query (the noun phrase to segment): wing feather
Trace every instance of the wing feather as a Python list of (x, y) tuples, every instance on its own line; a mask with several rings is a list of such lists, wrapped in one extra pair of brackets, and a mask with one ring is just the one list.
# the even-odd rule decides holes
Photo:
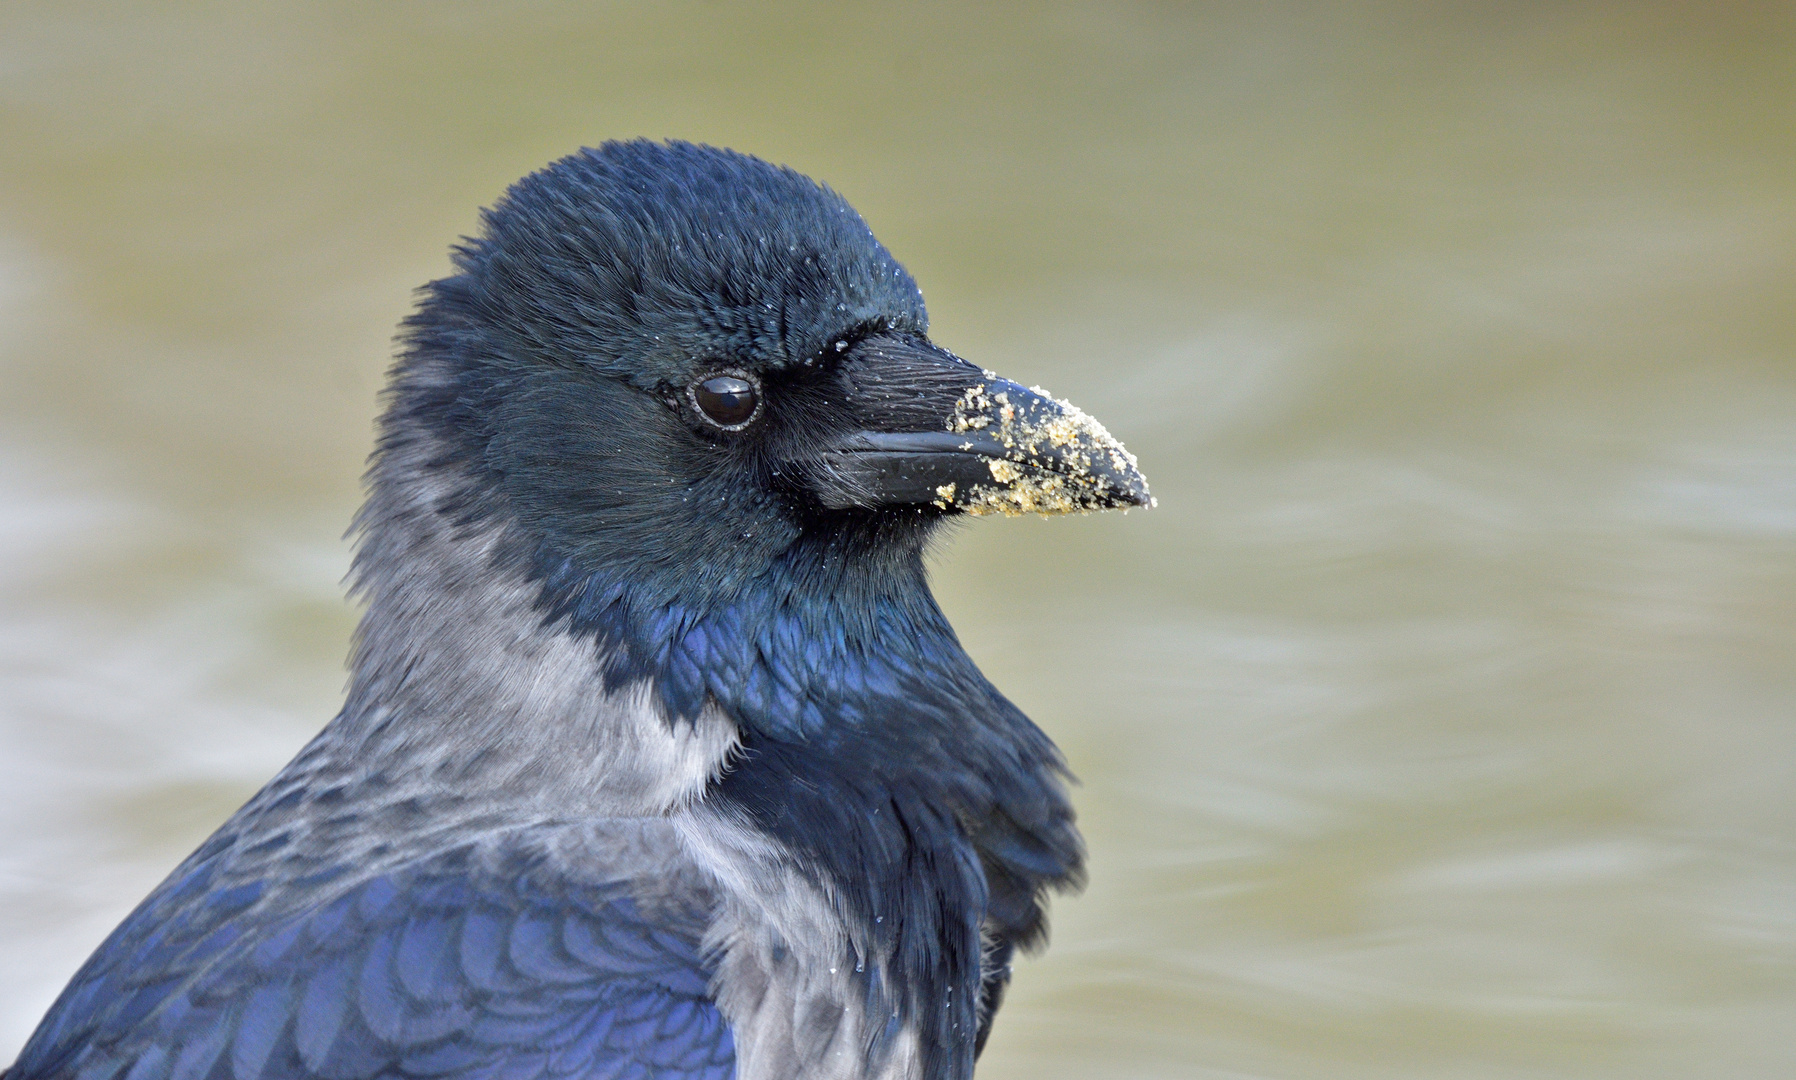
[[(177, 874), (114, 933), (71, 983), (5, 1080), (76, 1076), (86, 1080), (373, 1080), (377, 1078), (536, 1080), (616, 1076), (654, 1080), (726, 1080), (734, 1074), (734, 1042), (709, 992), (711, 969), (700, 949), (711, 899), (700, 888), (660, 867), (610, 866), (584, 877), (546, 856), (539, 837), (507, 847), (489, 838), (482, 850), (456, 849), (405, 863), (322, 895), (291, 897), (253, 883), (223, 883), (224, 867), (199, 863)], [(348, 874), (320, 876), (340, 884)]]

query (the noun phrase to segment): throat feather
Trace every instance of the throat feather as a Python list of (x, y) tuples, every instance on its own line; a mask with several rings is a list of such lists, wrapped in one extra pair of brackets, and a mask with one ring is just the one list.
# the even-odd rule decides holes
[(542, 576), (545, 613), (551, 621), (600, 642), (608, 682), (650, 686), (669, 724), (680, 724), (714, 707), (737, 723), (741, 749), (704, 800), (729, 809), (793, 856), (796, 865), (838, 904), (854, 946), (840, 961), (882, 973), (862, 986), (868, 1004), (917, 1025), (924, 1054), (945, 1054), (924, 1076), (969, 1076), (982, 1001), (996, 1001), (983, 960), (993, 942), (1003, 956), (1042, 937), (1045, 893), (1079, 884), (1082, 852), (1063, 784), (1065, 768), (1051, 741), (984, 678), (957, 640), (918, 574), (908, 590), (857, 598), (857, 610), (789, 588), (752, 588), (710, 606), (634, 606), (630, 589), (562, 562)]

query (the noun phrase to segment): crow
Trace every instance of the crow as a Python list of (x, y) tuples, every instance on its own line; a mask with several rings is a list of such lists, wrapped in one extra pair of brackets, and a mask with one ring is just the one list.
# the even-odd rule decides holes
[(165, 1080), (643, 1078), (658, 1080), (963, 1080), (971, 1075), (1019, 951), (1042, 943), (1046, 894), (1081, 883), (1082, 851), (1056, 746), (974, 666), (930, 592), (922, 555), (942, 524), (959, 515), (1079, 512), (1152, 503), (1134, 457), (1078, 408), (969, 364), (930, 341), (919, 287), (841, 196), (797, 173), (736, 152), (683, 142), (627, 141), (581, 150), (517, 182), (453, 252), (454, 274), (426, 285), (402, 330), (359, 515), (352, 589), (363, 603), (344, 708), (293, 760), (142, 902), (75, 975), (3, 1080)]

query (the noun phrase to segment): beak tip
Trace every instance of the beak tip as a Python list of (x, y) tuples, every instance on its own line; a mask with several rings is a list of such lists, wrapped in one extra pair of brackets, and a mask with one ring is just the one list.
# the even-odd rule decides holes
[(1144, 479), (1138, 473), (1130, 478), (1128, 485), (1118, 496), (1116, 505), (1122, 509), (1151, 509), (1157, 507), (1158, 501), (1150, 492)]

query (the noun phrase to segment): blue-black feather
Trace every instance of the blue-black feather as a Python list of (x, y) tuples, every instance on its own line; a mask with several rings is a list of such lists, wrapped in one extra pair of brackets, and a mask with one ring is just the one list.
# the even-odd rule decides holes
[(596, 1061), (619, 1073), (675, 1080), (724, 1080), (734, 1073), (734, 1043), (708, 991), (711, 968), (700, 947), (706, 917), (699, 907), (671, 919), (667, 908), (643, 912), (625, 883), (576, 885), (519, 855), (493, 864), (454, 850), (363, 881), (327, 901), (312, 897), (257, 907), (253, 884), (211, 890), (218, 866), (213, 860), (190, 864), (148, 899), (89, 960), (13, 1067), (18, 1076), (71, 1076), (89, 1080), (248, 1080), (305, 1075), (352, 1079), (385, 1075), (549, 1077), (589, 1075)]
[[(742, 758), (717, 786), (714, 797), (740, 806), (757, 826), (803, 854), (831, 883), (872, 947), (889, 958), (890, 989), (907, 1015), (924, 1017), (931, 1047), (966, 1049), (968, 1070), (982, 992), (994, 1008), (998, 991), (981, 988), (982, 927), (999, 935), (1007, 949), (1034, 943), (1042, 935), (1042, 891), (1078, 880), (1080, 851), (1069, 808), (1053, 779), (1062, 766), (1049, 740), (976, 670), (927, 590), (921, 559), (901, 564), (883, 597), (803, 588), (803, 578), (825, 560), (801, 538), (767, 572), (777, 585), (744, 589), (735, 600), (698, 612), (671, 605), (638, 622), (623, 599), (629, 590), (605, 583), (600, 574), (575, 579), (573, 561), (542, 559), (559, 571), (543, 575), (545, 619), (599, 639), (618, 685), (647, 680), (671, 720), (688, 720), (714, 702), (744, 727)], [(943, 1061), (944, 1075), (962, 1075), (960, 1063)]]

